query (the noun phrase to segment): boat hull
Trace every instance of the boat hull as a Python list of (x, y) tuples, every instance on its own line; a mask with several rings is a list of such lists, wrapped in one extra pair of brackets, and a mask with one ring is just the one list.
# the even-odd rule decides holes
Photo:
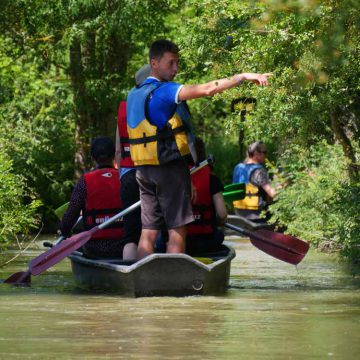
[[(80, 254), (74, 254), (70, 257), (74, 279), (78, 286), (93, 290), (110, 291), (133, 297), (152, 296), (179, 296), (202, 295), (214, 295), (224, 293), (228, 287), (230, 275), (230, 264), (235, 255), (234, 249), (224, 246), (223, 251), (219, 254), (203, 258), (194, 258), (185, 254), (153, 254), (135, 263), (130, 264), (120, 260), (94, 260), (85, 258)], [(210, 258), (213, 262), (206, 264)]]

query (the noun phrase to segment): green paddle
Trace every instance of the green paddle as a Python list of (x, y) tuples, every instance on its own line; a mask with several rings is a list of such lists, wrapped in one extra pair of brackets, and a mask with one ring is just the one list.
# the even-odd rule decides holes
[(241, 183), (236, 183), (238, 184), (230, 184), (225, 186), (224, 189), (223, 195), (224, 201), (230, 205), (231, 205), (233, 201), (243, 199), (245, 196), (245, 184)]
[(54, 211), (55, 215), (60, 219), (62, 219), (63, 216), (67, 209), (68, 208), (69, 202), (68, 202), (55, 209)]

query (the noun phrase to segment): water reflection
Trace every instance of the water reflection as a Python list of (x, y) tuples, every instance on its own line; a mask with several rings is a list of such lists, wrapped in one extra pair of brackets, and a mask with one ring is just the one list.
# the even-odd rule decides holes
[[(33, 286), (29, 288), (14, 288), (4, 284), (0, 285), (0, 358), (33, 359), (97, 359), (101, 358), (122, 359), (230, 359), (241, 358), (248, 359), (305, 359), (318, 358), (357, 359), (360, 354), (360, 346), (357, 340), (360, 327), (360, 294), (359, 277), (349, 274), (345, 266), (329, 256), (312, 252), (297, 269), (261, 253), (245, 240), (230, 239), (238, 254), (232, 264), (231, 287), (226, 295), (218, 297), (154, 298), (141, 298), (135, 299), (103, 294), (90, 294), (77, 290), (71, 277), (69, 261), (64, 261), (40, 276), (33, 278)], [(24, 260), (1, 270), (0, 278), (5, 278), (13, 272), (27, 269)]]

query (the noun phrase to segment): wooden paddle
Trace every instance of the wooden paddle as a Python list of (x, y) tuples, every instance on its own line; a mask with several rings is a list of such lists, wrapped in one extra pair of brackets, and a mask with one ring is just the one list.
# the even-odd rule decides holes
[[(93, 235), (97, 231), (105, 228), (109, 225), (136, 209), (141, 205), (140, 200), (126, 209), (99, 225), (87, 231), (82, 232), (64, 240), (53, 247), (49, 250), (29, 262), (29, 269), (25, 272), (18, 272), (13, 274), (4, 281), (6, 283), (17, 285), (30, 283), (31, 279), (31, 275), (37, 275), (48, 269), (50, 267), (56, 264), (89, 241)], [(192, 174), (209, 164), (212, 160), (211, 156), (190, 170), (191, 175)]]
[(243, 234), (249, 237), (252, 244), (259, 249), (268, 254), (278, 259), (291, 264), (296, 265), (302, 261), (309, 249), (309, 243), (292, 236), (263, 229), (254, 231), (249, 231), (237, 226), (225, 222), (224, 226), (228, 228)]

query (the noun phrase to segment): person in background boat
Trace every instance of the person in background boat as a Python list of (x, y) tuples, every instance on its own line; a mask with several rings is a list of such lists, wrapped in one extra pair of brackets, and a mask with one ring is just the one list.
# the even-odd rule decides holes
[(246, 183), (245, 195), (244, 199), (234, 201), (233, 203), (235, 214), (246, 218), (256, 223), (266, 223), (266, 219), (260, 217), (260, 213), (266, 209), (268, 204), (276, 195), (276, 190), (271, 185), (267, 171), (264, 167), (267, 151), (265, 143), (261, 141), (257, 141), (250, 144), (247, 149), (247, 156), (244, 162), (236, 165), (233, 172), (233, 183)]
[[(136, 174), (135, 167), (130, 155), (130, 151), (129, 138), (127, 130), (126, 115), (126, 101), (121, 101), (119, 105), (118, 112), (116, 136), (116, 147), (115, 158), (119, 172), (121, 183), (120, 195), (123, 207), (125, 209), (140, 200), (139, 186), (136, 180)], [(140, 238), (142, 225), (141, 224), (141, 210), (140, 207), (123, 217), (124, 225), (124, 236), (123, 240), (126, 245), (124, 248), (123, 259), (136, 259), (137, 251), (137, 246)], [(139, 69), (135, 75), (135, 80), (136, 86), (140, 85), (150, 74), (150, 67), (147, 63)]]
[[(67, 236), (69, 235), (73, 226), (82, 213), (84, 226), (86, 230), (102, 223), (122, 210), (123, 208), (119, 195), (121, 185), (118, 172), (113, 166), (114, 162), (115, 148), (114, 143), (109, 137), (99, 136), (92, 140), (91, 147), (91, 154), (92, 158), (95, 163), (95, 169), (81, 176), (74, 188), (67, 210), (63, 216), (59, 228), (62, 235)], [(84, 255), (91, 258), (103, 258), (122, 257), (124, 244), (123, 241), (123, 221), (118, 221), (107, 228), (96, 232), (93, 236), (82, 248)]]
[[(224, 231), (220, 229), (216, 226), (225, 224), (227, 217), (227, 209), (222, 194), (224, 188), (220, 179), (213, 173), (211, 164), (194, 173), (191, 177), (192, 184), (194, 188), (195, 195), (192, 200), (192, 207), (195, 220), (187, 226), (186, 253), (190, 255), (199, 255), (220, 250), (224, 239)], [(201, 138), (195, 137), (195, 148), (200, 162), (206, 159), (205, 145)]]
[(239, 85), (245, 81), (250, 81), (262, 86), (268, 85), (268, 74), (240, 73), (231, 77), (212, 81), (204, 84), (184, 85), (172, 82), (178, 71), (179, 57), (179, 48), (169, 40), (162, 39), (154, 42), (150, 47), (149, 56), (151, 71), (151, 76), (139, 86), (131, 90), (127, 99), (127, 120), (131, 157), (137, 169), (136, 177), (140, 187), (142, 230), (137, 254), (139, 259), (153, 253), (156, 239), (160, 230), (165, 222), (169, 235), (169, 240), (167, 248), (167, 253), (183, 253), (185, 249), (185, 243), (187, 226), (193, 219), (191, 200), (191, 186), (189, 168), (185, 160), (192, 154), (196, 163), (196, 156), (193, 146), (189, 111), (186, 104), (186, 100), (210, 96)]

